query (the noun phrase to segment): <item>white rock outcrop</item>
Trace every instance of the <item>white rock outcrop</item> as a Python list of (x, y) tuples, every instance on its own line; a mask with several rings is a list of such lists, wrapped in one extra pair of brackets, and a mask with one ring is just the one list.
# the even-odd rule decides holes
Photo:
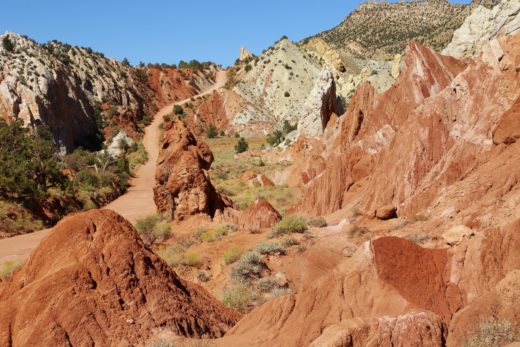
[(462, 26), (454, 32), (453, 38), (450, 44), (443, 50), (443, 54), (453, 56), (458, 58), (465, 57), (473, 57), (479, 54), (486, 43), (494, 39), (516, 33), (520, 30), (520, 0), (503, 0), (494, 7), (490, 9), (479, 5), (466, 20)]
[(298, 129), (299, 135), (317, 136), (323, 133), (332, 113), (337, 112), (336, 85), (332, 73), (328, 70), (325, 69), (321, 71), (319, 76), (303, 107), (303, 111), (298, 123)]

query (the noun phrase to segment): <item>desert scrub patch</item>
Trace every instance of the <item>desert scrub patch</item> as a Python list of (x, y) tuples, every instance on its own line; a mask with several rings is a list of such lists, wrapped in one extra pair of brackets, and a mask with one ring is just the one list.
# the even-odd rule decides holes
[(270, 278), (262, 278), (257, 281), (257, 286), (259, 291), (263, 293), (268, 293), (275, 289), (276, 288), (278, 288), (277, 282), (274, 279)]
[(16, 270), (22, 267), (23, 263), (21, 262), (12, 261), (8, 260), (0, 264), (0, 279), (6, 279), (10, 277)]
[(283, 246), (278, 243), (261, 243), (256, 247), (256, 251), (261, 254), (264, 255), (284, 255), (286, 254), (286, 250)]
[(145, 148), (143, 144), (134, 142), (130, 147), (128, 153), (127, 157), (129, 162), (130, 172), (134, 175), (138, 167), (146, 163), (148, 159), (148, 155)]
[(286, 216), (271, 229), (270, 237), (276, 237), (287, 234), (294, 233), (304, 233), (307, 229), (307, 224), (304, 218), (300, 216)]
[(329, 226), (325, 218), (320, 216), (321, 217), (312, 218), (312, 219), (308, 221), (308, 225), (312, 227), (321, 228)]
[(238, 283), (242, 283), (249, 282), (257, 278), (260, 278), (263, 271), (267, 270), (267, 266), (262, 256), (258, 252), (254, 251), (250, 251), (242, 256), (236, 263), (231, 270), (230, 274), (233, 281)]
[(467, 340), (465, 346), (470, 347), (503, 346), (516, 341), (520, 340), (520, 328), (509, 321), (505, 320), (499, 320), (492, 318), (480, 325), (473, 333), (471, 337)]
[(247, 313), (252, 307), (253, 302), (257, 299), (258, 295), (251, 288), (244, 284), (238, 284), (230, 288), (226, 288), (224, 291), (222, 301), (223, 304), (228, 307), (242, 313)]
[(173, 245), (164, 247), (159, 249), (157, 253), (168, 265), (174, 268), (181, 265), (198, 268), (203, 264), (199, 255), (199, 254), (193, 251), (187, 251), (185, 247), (179, 244), (175, 244)]
[(194, 235), (199, 241), (206, 242), (213, 242), (219, 240), (220, 240), (225, 236), (227, 236), (231, 229), (231, 227), (227, 225), (225, 225), (212, 230), (197, 230)]
[(238, 261), (243, 253), (243, 251), (240, 247), (236, 246), (233, 247), (224, 252), (223, 257), (223, 261), (225, 265), (228, 265)]
[(411, 234), (406, 236), (405, 238), (408, 240), (417, 244), (421, 244), (428, 240), (430, 237), (428, 234), (424, 233), (420, 233), (418, 234)]
[(137, 231), (145, 243), (150, 244), (157, 242), (162, 242), (168, 238), (169, 238), (171, 231), (170, 223), (164, 219), (164, 217), (160, 214), (155, 214), (144, 218), (137, 221), (136, 226)]
[(282, 245), (287, 248), (288, 247), (299, 245), (301, 243), (298, 240), (292, 237), (288, 237), (290, 238), (287, 238), (282, 241)]
[(370, 231), (367, 227), (363, 226), (357, 226), (357, 225), (350, 228), (349, 233), (350, 236), (353, 237), (364, 235), (370, 232)]

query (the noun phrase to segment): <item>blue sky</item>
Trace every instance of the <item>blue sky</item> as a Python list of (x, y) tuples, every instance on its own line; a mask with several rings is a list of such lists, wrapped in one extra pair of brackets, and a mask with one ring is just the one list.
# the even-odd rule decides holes
[[(233, 64), (242, 45), (257, 54), (284, 35), (295, 41), (331, 28), (338, 24), (362, 1), (340, 0), (264, 0), (260, 1), (216, 0), (169, 1), (151, 0), (145, 1), (123, 0), (17, 0), (6, 1), (1, 5), (0, 18), (0, 33), (7, 30), (27, 35), (41, 43), (55, 39), (71, 44), (90, 47), (107, 55), (120, 60), (126, 57), (135, 64), (141, 61), (147, 62), (176, 63), (180, 60), (198, 59), (202, 61), (209, 60), (225, 65)], [(469, 2), (461, 0), (454, 2)]]

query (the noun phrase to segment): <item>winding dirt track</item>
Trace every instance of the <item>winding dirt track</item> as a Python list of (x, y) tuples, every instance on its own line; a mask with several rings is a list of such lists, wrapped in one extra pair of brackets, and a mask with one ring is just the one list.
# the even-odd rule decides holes
[[(153, 121), (145, 130), (145, 134), (143, 138), (143, 144), (148, 154), (148, 161), (138, 169), (135, 176), (130, 182), (131, 186), (126, 193), (103, 208), (110, 209), (120, 214), (134, 224), (137, 220), (155, 213), (156, 207), (153, 198), (153, 188), (155, 184), (155, 169), (159, 151), (159, 144), (161, 132), (158, 126), (162, 123), (163, 116), (171, 112), (173, 105), (182, 105), (190, 101), (190, 98), (182, 101), (168, 105), (161, 109), (154, 117)], [(0, 240), (0, 264), (7, 260), (25, 260), (30, 254), (39, 244), (42, 239), (48, 234), (50, 229), (44, 230)], [(226, 83), (226, 75), (225, 71), (218, 71), (216, 77), (216, 81), (213, 87), (193, 98), (199, 98), (209, 94), (221, 87)]]

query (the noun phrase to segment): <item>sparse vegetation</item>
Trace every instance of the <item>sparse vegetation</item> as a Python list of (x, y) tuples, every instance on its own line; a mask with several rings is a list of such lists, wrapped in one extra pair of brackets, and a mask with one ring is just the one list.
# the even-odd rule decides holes
[(257, 299), (257, 295), (254, 291), (244, 284), (237, 284), (231, 288), (225, 289), (223, 296), (222, 303), (226, 306), (235, 310), (242, 313), (247, 313), (252, 306), (252, 303)]
[(498, 320), (494, 318), (482, 323), (479, 327), (466, 342), (466, 347), (477, 347), (500, 346), (504, 346), (510, 343), (520, 340), (520, 329), (508, 320)]
[(216, 138), (218, 135), (218, 131), (214, 124), (209, 124), (209, 125), (206, 132), (208, 138), (211, 139)]
[(240, 259), (241, 255), (243, 254), (243, 250), (239, 247), (237, 246), (233, 246), (233, 247), (229, 249), (224, 253), (223, 258), (224, 264), (227, 265), (231, 264), (235, 262)]
[(184, 108), (183, 110), (182, 106), (178, 105), (174, 105), (173, 109), (173, 113), (176, 115), (183, 115), (184, 113)]
[(9, 260), (1, 264), (0, 265), (0, 279), (6, 279), (10, 277), (13, 273), (23, 265), (23, 263)]
[(14, 50), (14, 45), (10, 39), (8, 35), (7, 35), (2, 39), (2, 43), (3, 49), (7, 51), (8, 52), (13, 52)]
[(327, 222), (324, 217), (316, 217), (307, 222), (309, 226), (320, 228), (323, 228), (328, 226)]
[(168, 263), (168, 265), (174, 268), (182, 265), (185, 266), (197, 268), (202, 265), (202, 261), (198, 253), (193, 251), (188, 251), (186, 246), (179, 244), (174, 244), (158, 249), (157, 254)]
[(349, 231), (349, 235), (352, 237), (354, 237), (361, 236), (366, 234), (371, 231), (366, 227), (365, 226), (361, 226), (355, 225)]
[(263, 255), (285, 255), (286, 253), (286, 249), (278, 243), (261, 243), (256, 247), (256, 251), (259, 253)]
[(258, 252), (250, 251), (241, 257), (231, 270), (231, 277), (234, 282), (239, 283), (243, 283), (248, 282), (254, 279), (261, 277), (261, 273), (267, 268), (267, 266), (263, 258)]
[(170, 235), (171, 229), (169, 222), (165, 221), (163, 216), (159, 214), (155, 214), (144, 218), (137, 221), (136, 228), (139, 234), (145, 243), (150, 244), (157, 242), (162, 242), (167, 239)]
[(273, 227), (271, 232), (270, 237), (276, 237), (287, 234), (294, 233), (304, 233), (307, 229), (307, 224), (304, 218), (300, 216), (286, 216)]
[(237, 153), (241, 153), (245, 152), (249, 149), (249, 145), (245, 138), (241, 137), (235, 146), (235, 152)]

